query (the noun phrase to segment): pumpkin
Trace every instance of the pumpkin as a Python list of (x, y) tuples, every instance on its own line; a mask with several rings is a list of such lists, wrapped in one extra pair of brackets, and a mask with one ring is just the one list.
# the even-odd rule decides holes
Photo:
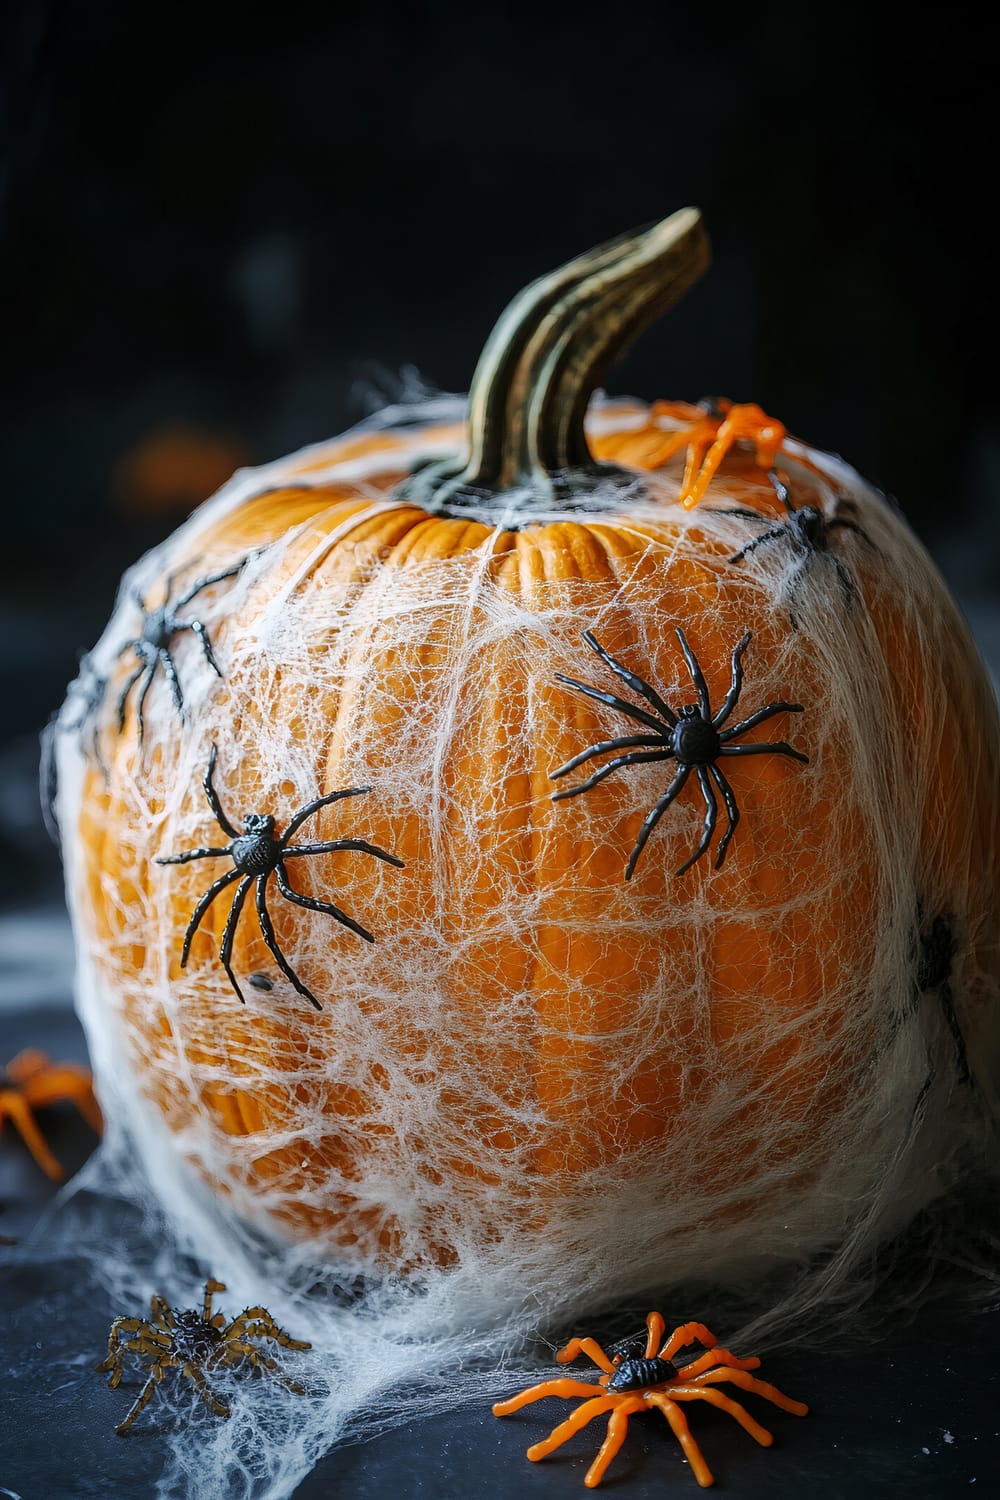
[[(541, 1286), (562, 1267), (604, 1292), (879, 1237), (943, 1187), (993, 1114), (1000, 1033), (998, 721), (990, 687), (954, 601), (900, 513), (841, 461), (790, 437), (757, 407), (591, 399), (611, 360), (703, 271), (709, 254), (699, 214), (689, 209), (582, 256), (516, 297), (485, 346), (465, 414), (444, 402), (394, 414), (278, 463), (240, 474), (132, 572), (89, 668), (106, 682), (94, 725), (67, 716), (60, 731), (60, 816), (81, 966), (81, 1004), (108, 1113), (124, 1124), (157, 1183), (179, 1172), (174, 1207), (203, 1197), (227, 1221), (355, 1272), (513, 1266), (516, 1286)], [(272, 842), (316, 802), (294, 838), (320, 848), (285, 867), (300, 905), (234, 852), (248, 815), (270, 820)], [(677, 734), (697, 717), (702, 749), (679, 752)]]

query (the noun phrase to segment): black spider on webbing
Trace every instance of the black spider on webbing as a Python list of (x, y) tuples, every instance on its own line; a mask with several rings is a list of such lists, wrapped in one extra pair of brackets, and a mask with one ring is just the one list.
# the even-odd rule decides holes
[[(872, 550), (877, 550), (867, 534), (852, 516), (858, 512), (855, 502), (845, 495), (837, 498), (833, 515), (828, 515), (816, 505), (793, 506), (788, 485), (773, 468), (768, 471), (768, 477), (787, 517), (751, 540), (728, 559), (730, 563), (738, 563), (761, 547), (781, 543), (787, 544), (798, 561), (799, 569), (808, 569), (819, 555), (826, 557), (833, 568), (840, 585), (845, 604), (850, 607), (856, 601), (857, 589), (854, 579), (831, 545), (831, 534), (838, 530), (856, 533)], [(721, 512), (757, 522), (769, 520), (757, 511), (743, 508), (733, 508)], [(797, 622), (792, 614), (792, 623), (797, 629)]]
[(742, 658), (750, 642), (752, 633), (746, 632), (731, 653), (731, 684), (720, 709), (713, 715), (705, 677), (681, 627), (674, 629), (699, 701), (672, 709), (648, 682), (624, 666), (605, 650), (588, 629), (582, 639), (630, 688), (650, 705), (654, 713), (589, 684), (556, 673), (557, 680), (646, 726), (647, 732), (605, 740), (583, 751), (549, 774), (556, 780), (596, 756), (623, 749), (629, 753), (616, 756), (580, 784), (552, 795), (555, 801), (587, 791), (617, 769), (634, 764), (676, 759), (678, 771), (643, 823), (626, 867), (625, 880), (630, 879), (644, 846), (663, 814), (683, 789), (692, 771), (696, 773), (706, 810), (702, 836), (693, 854), (675, 871), (679, 877), (708, 850), (719, 812), (712, 781), (721, 793), (730, 820), (718, 848), (714, 868), (720, 869), (740, 817), (733, 789), (716, 762), (721, 757), (777, 753), (808, 764), (808, 757), (784, 741), (738, 745), (731, 743), (737, 736), (778, 714), (803, 712), (803, 705), (782, 700), (768, 703), (735, 725), (723, 728), (739, 701), (743, 684)]
[(76, 709), (76, 716), (63, 719), (63, 713), (58, 715), (59, 728), (71, 733), (76, 733), (81, 751), (95, 761), (107, 779), (108, 771), (100, 748), (98, 713), (105, 696), (108, 678), (97, 670), (89, 653), (80, 656), (78, 678), (69, 686), (64, 712), (72, 707)]
[(974, 1082), (968, 1059), (966, 1043), (955, 1008), (951, 984), (954, 960), (960, 946), (954, 931), (954, 918), (949, 915), (937, 915), (928, 926), (922, 926), (918, 939), (917, 966), (910, 1009), (912, 1014), (923, 997), (932, 996), (936, 998), (954, 1044), (958, 1076), (963, 1085), (971, 1086)]
[(127, 642), (118, 653), (120, 658), (132, 650), (138, 663), (121, 690), (118, 700), (117, 713), (119, 734), (124, 731), (128, 698), (134, 685), (142, 678), (136, 702), (137, 737), (141, 747), (144, 739), (144, 703), (158, 669), (162, 668), (169, 684), (176, 709), (180, 717), (184, 718), (184, 698), (171, 649), (172, 638), (185, 631), (191, 631), (197, 638), (206, 661), (218, 677), (223, 677), (204, 624), (198, 618), (182, 619), (179, 613), (208, 587), (237, 575), (246, 563), (246, 557), (235, 565), (199, 579), (176, 600), (171, 599), (177, 574), (171, 574), (167, 578), (163, 603), (151, 609), (138, 589), (132, 589), (132, 597), (142, 613), (142, 627), (139, 636)]
[[(275, 818), (269, 814), (251, 813), (244, 816), (242, 833), (235, 828), (225, 814), (212, 783), (218, 748), (213, 744), (203, 784), (210, 810), (232, 842), (223, 847), (203, 847), (156, 859), (156, 864), (181, 864), (205, 858), (229, 857), (235, 867), (214, 881), (196, 905), (186, 930), (180, 964), (185, 968), (193, 939), (205, 914), (218, 895), (231, 884), (238, 882), (220, 943), (220, 959), (236, 994), (244, 1004), (245, 999), (231, 967), (232, 951), (239, 918), (251, 885), (255, 885), (256, 907), (261, 933), (278, 966), (299, 993), (319, 1011), (321, 1004), (296, 974), (278, 945), (266, 900), (266, 885), (273, 872), (281, 894), (290, 904), (329, 915), (370, 944), (375, 936), (337, 906), (294, 890), (288, 878), (286, 860), (339, 851), (362, 851), (401, 869), (403, 860), (362, 839), (340, 839), (299, 844), (289, 842), (300, 826), (318, 810), (342, 799), (369, 793), (370, 787), (345, 788), (313, 800), (294, 814), (281, 836), (275, 834)], [(259, 974), (250, 977), (255, 988), (262, 988)]]
[(58, 847), (60, 838), (55, 806), (58, 782), (56, 755), (56, 744), (60, 733), (75, 734), (81, 754), (96, 763), (107, 786), (110, 774), (101, 748), (99, 711), (107, 690), (107, 678), (94, 667), (91, 655), (87, 653), (80, 656), (78, 677), (70, 684), (64, 704), (51, 718), (42, 735), (42, 751), (39, 770), (39, 787), (43, 821), (51, 839)]

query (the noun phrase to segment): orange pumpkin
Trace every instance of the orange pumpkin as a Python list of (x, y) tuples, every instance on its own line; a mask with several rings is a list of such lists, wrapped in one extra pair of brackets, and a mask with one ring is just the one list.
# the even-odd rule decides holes
[[(184, 1159), (238, 1219), (362, 1270), (479, 1260), (534, 1235), (564, 1256), (637, 1265), (701, 1270), (753, 1248), (768, 1257), (829, 1245), (894, 1180), (894, 1205), (872, 1217), (882, 1227), (937, 1189), (925, 1172), (950, 1118), (954, 1141), (990, 1095), (999, 1047), (997, 709), (967, 632), (935, 569), (899, 515), (839, 461), (794, 441), (756, 409), (587, 401), (612, 357), (702, 271), (708, 254), (698, 215), (690, 210), (583, 257), (524, 291), (496, 326), (473, 383), (468, 420), (389, 421), (236, 479), (136, 570), (93, 661), (109, 679), (99, 723), (102, 765), (78, 731), (60, 737), (69, 887), (84, 971), (84, 1005), (105, 1096), (119, 1094), (162, 1153)], [(275, 943), (268, 944), (251, 897), (230, 928), (232, 985), (221, 960), (233, 884), (190, 926), (198, 903), (236, 855), (158, 864), (200, 846), (229, 848), (202, 788), (214, 747), (214, 792), (235, 833), (249, 813), (272, 816), (277, 837), (298, 809), (339, 789), (371, 789), (319, 808), (296, 836), (325, 844), (360, 839), (403, 860), (403, 869), (349, 847), (297, 860), (294, 886), (367, 928), (374, 940), (265, 886)], [(732, 725), (775, 703), (791, 703), (728, 745), (789, 742), (809, 763), (780, 752), (697, 760), (624, 878), (640, 830), (678, 772), (679, 759), (629, 762), (579, 794), (553, 799), (622, 751), (580, 759), (595, 744), (673, 728), (586, 638), (647, 685), (675, 716), (698, 697), (677, 626), (702, 670), (713, 715), (731, 692), (734, 648), (749, 634)], [(159, 605), (215, 575), (165, 637), (173, 669), (131, 646)], [(718, 865), (732, 811), (709, 764), (724, 770), (740, 819)]]

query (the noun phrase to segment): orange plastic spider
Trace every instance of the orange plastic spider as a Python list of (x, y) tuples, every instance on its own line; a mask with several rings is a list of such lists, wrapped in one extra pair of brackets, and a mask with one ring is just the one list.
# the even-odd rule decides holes
[(37, 1049), (27, 1049), (18, 1054), (0, 1074), (0, 1130), (8, 1118), (16, 1128), (38, 1166), (54, 1181), (64, 1180), (66, 1173), (47, 1145), (34, 1117), (34, 1112), (64, 1100), (73, 1102), (86, 1122), (100, 1135), (103, 1128), (101, 1113), (94, 1094), (89, 1070), (74, 1063), (53, 1064), (45, 1053)]
[[(715, 1482), (678, 1402), (703, 1400), (729, 1413), (760, 1445), (771, 1446), (774, 1437), (736, 1401), (714, 1388), (720, 1382), (728, 1382), (760, 1395), (788, 1412), (804, 1416), (809, 1408), (748, 1373), (761, 1365), (759, 1357), (739, 1358), (718, 1346), (714, 1335), (700, 1322), (679, 1325), (664, 1342), (665, 1322), (658, 1312), (648, 1314), (645, 1357), (616, 1357), (613, 1362), (593, 1338), (573, 1338), (555, 1357), (562, 1364), (584, 1353), (604, 1372), (596, 1385), (567, 1377), (544, 1381), (493, 1407), (494, 1416), (505, 1416), (549, 1395), (588, 1398), (544, 1440), (528, 1448), (526, 1457), (535, 1462), (549, 1455), (599, 1414), (610, 1413), (606, 1437), (583, 1482), (596, 1488), (624, 1441), (630, 1416), (656, 1408), (663, 1413), (680, 1443), (700, 1486), (709, 1487)], [(708, 1351), (680, 1369), (672, 1362), (676, 1352), (698, 1340)]]
[[(723, 397), (702, 405), (702, 413), (687, 430), (666, 434), (648, 464), (651, 468), (658, 467), (683, 448), (687, 449), (684, 473), (679, 500), (684, 509), (690, 509), (699, 503), (728, 453), (738, 442), (745, 441), (754, 444), (757, 464), (766, 470), (771, 469), (787, 435), (784, 425), (769, 416), (755, 403), (735, 404)], [(669, 407), (657, 402), (650, 413), (654, 418)]]

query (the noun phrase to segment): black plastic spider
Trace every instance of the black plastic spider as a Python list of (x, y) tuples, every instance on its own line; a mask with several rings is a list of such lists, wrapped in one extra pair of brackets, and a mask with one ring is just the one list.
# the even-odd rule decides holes
[(92, 759), (99, 768), (107, 785), (109, 778), (109, 770), (101, 750), (98, 712), (107, 688), (107, 678), (98, 672), (89, 653), (80, 656), (78, 677), (69, 687), (66, 699), (62, 706), (51, 718), (42, 735), (42, 752), (39, 771), (39, 784), (43, 821), (51, 839), (58, 847), (60, 838), (55, 806), (58, 783), (56, 756), (57, 739), (62, 733), (75, 734), (81, 752)]
[(95, 1367), (98, 1372), (110, 1371), (109, 1388), (116, 1389), (121, 1382), (126, 1352), (136, 1353), (152, 1366), (148, 1380), (123, 1421), (114, 1430), (123, 1436), (147, 1404), (167, 1369), (176, 1368), (195, 1385), (199, 1395), (217, 1417), (229, 1418), (232, 1409), (214, 1394), (204, 1372), (247, 1360), (255, 1371), (267, 1371), (295, 1394), (305, 1394), (304, 1387), (286, 1375), (277, 1362), (253, 1346), (252, 1340), (269, 1339), (290, 1350), (310, 1350), (310, 1343), (294, 1339), (277, 1325), (269, 1312), (261, 1306), (250, 1307), (228, 1322), (222, 1313), (212, 1313), (213, 1293), (227, 1290), (223, 1283), (210, 1279), (205, 1284), (203, 1308), (174, 1311), (162, 1296), (152, 1296), (150, 1319), (116, 1317), (111, 1326), (106, 1357)]
[(279, 967), (301, 995), (319, 1011), (322, 1005), (298, 977), (278, 947), (266, 900), (266, 885), (273, 872), (281, 893), (290, 903), (331, 916), (369, 943), (375, 942), (373, 935), (338, 907), (292, 889), (284, 862), (288, 859), (346, 850), (365, 852), (399, 868), (403, 867), (403, 860), (366, 841), (353, 838), (293, 845), (289, 841), (301, 825), (319, 809), (345, 798), (369, 793), (370, 787), (350, 788), (330, 793), (307, 804), (294, 815), (281, 836), (275, 836), (275, 819), (269, 814), (250, 813), (244, 817), (242, 833), (229, 822), (212, 783), (218, 748), (213, 744), (203, 783), (209, 806), (219, 825), (233, 842), (223, 847), (203, 847), (155, 859), (158, 864), (181, 864), (204, 858), (230, 856), (235, 867), (215, 881), (197, 904), (186, 930), (180, 965), (186, 966), (193, 937), (210, 905), (227, 886), (238, 881), (220, 945), (220, 958), (233, 988), (243, 1004), (245, 1000), (230, 964), (238, 920), (251, 885), (256, 881), (256, 907), (262, 936)]
[(650, 732), (605, 740), (587, 749), (550, 774), (556, 780), (597, 755), (628, 748), (629, 753), (617, 756), (580, 784), (553, 795), (555, 801), (587, 791), (617, 769), (632, 764), (676, 759), (678, 771), (643, 823), (626, 868), (625, 879), (630, 879), (640, 854), (660, 818), (682, 790), (693, 770), (697, 776), (706, 810), (702, 836), (693, 854), (675, 871), (679, 877), (707, 851), (716, 825), (718, 809), (712, 780), (722, 794), (729, 821), (718, 848), (715, 869), (721, 868), (740, 815), (731, 785), (716, 763), (718, 757), (778, 753), (808, 763), (808, 757), (784, 741), (734, 746), (734, 738), (780, 712), (803, 712), (802, 705), (781, 700), (769, 703), (729, 729), (722, 728), (739, 701), (743, 683), (742, 657), (752, 637), (747, 631), (731, 653), (732, 681), (721, 708), (713, 717), (706, 680), (680, 626), (675, 629), (699, 701), (694, 705), (682, 705), (675, 713), (651, 685), (612, 657), (587, 630), (582, 638), (625, 683), (654, 709), (653, 713), (594, 686), (557, 674), (557, 679), (577, 691), (606, 704), (646, 726)]
[(183, 720), (184, 701), (176, 666), (170, 651), (170, 643), (175, 635), (189, 629), (198, 639), (204, 656), (212, 670), (221, 678), (222, 674), (214, 655), (206, 629), (199, 619), (179, 619), (179, 612), (206, 588), (238, 574), (246, 563), (245, 559), (236, 565), (198, 580), (177, 600), (170, 600), (177, 574), (167, 576), (164, 602), (151, 610), (138, 590), (133, 590), (133, 597), (143, 615), (141, 634), (121, 647), (119, 658), (132, 650), (138, 659), (138, 664), (125, 683), (119, 696), (117, 708), (119, 733), (124, 730), (128, 697), (134, 685), (142, 678), (136, 705), (137, 735), (141, 747), (144, 737), (143, 704), (160, 665), (169, 683), (177, 712)]
[[(756, 537), (730, 557), (731, 564), (739, 562), (762, 546), (781, 541), (787, 542), (799, 558), (801, 566), (808, 567), (817, 555), (825, 554), (834, 568), (846, 604), (852, 604), (856, 596), (856, 586), (850, 574), (830, 545), (831, 533), (837, 530), (850, 531), (862, 538), (873, 550), (877, 550), (865, 531), (854, 520), (842, 513), (846, 510), (857, 511), (854, 503), (849, 497), (839, 497), (834, 515), (829, 518), (818, 506), (808, 505), (796, 508), (792, 505), (788, 486), (772, 468), (767, 475), (788, 517)], [(740, 508), (724, 512), (756, 521), (767, 520), (756, 511)]]

